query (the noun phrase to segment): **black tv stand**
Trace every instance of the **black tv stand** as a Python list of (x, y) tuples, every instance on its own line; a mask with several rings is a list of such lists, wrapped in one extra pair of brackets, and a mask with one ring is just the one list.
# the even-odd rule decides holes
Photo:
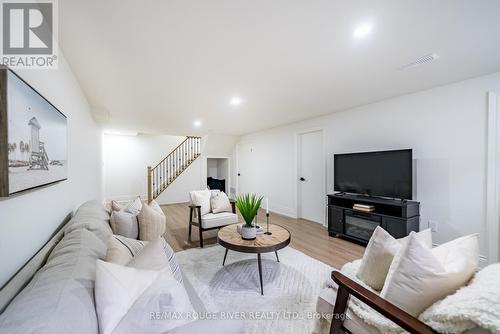
[[(419, 212), (420, 206), (419, 202), (400, 199), (391, 199), (341, 193), (328, 195), (328, 231), (330, 236), (346, 238), (363, 244), (367, 243), (377, 225), (383, 228), (396, 238), (401, 238), (406, 236), (412, 231), (419, 232), (420, 214)], [(359, 211), (353, 209), (354, 204), (372, 205), (375, 209), (371, 212)]]

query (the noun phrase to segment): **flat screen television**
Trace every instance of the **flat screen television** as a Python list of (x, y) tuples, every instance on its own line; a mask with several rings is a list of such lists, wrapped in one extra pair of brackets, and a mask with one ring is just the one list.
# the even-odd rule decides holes
[(340, 192), (403, 199), (412, 199), (412, 149), (400, 150), (339, 154), (334, 154), (334, 190)]

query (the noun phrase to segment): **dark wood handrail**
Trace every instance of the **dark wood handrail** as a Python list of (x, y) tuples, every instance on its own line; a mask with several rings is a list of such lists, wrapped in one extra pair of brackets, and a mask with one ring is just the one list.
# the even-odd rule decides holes
[(334, 282), (338, 284), (337, 298), (335, 303), (334, 314), (330, 330), (330, 334), (342, 333), (343, 323), (348, 305), (348, 300), (350, 295), (355, 297), (375, 310), (401, 327), (411, 333), (418, 334), (437, 334), (433, 329), (398, 307), (357, 283), (341, 273), (337, 271), (333, 271), (331, 275)]

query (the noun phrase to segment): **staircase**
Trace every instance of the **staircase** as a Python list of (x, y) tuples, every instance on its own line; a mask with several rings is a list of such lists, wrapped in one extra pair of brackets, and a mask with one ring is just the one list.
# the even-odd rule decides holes
[(155, 199), (172, 184), (179, 175), (189, 167), (189, 165), (199, 157), (201, 153), (201, 137), (196, 137), (188, 136), (184, 141), (175, 148), (172, 152), (153, 168), (149, 166), (147, 167), (148, 187), (148, 203)]

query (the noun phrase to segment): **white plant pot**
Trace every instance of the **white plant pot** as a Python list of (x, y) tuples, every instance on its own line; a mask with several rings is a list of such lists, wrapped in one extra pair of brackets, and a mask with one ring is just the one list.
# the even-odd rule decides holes
[(251, 226), (251, 227), (245, 224), (242, 227), (241, 231), (242, 239), (247, 240), (254, 240), (256, 237), (256, 228), (253, 226)]

